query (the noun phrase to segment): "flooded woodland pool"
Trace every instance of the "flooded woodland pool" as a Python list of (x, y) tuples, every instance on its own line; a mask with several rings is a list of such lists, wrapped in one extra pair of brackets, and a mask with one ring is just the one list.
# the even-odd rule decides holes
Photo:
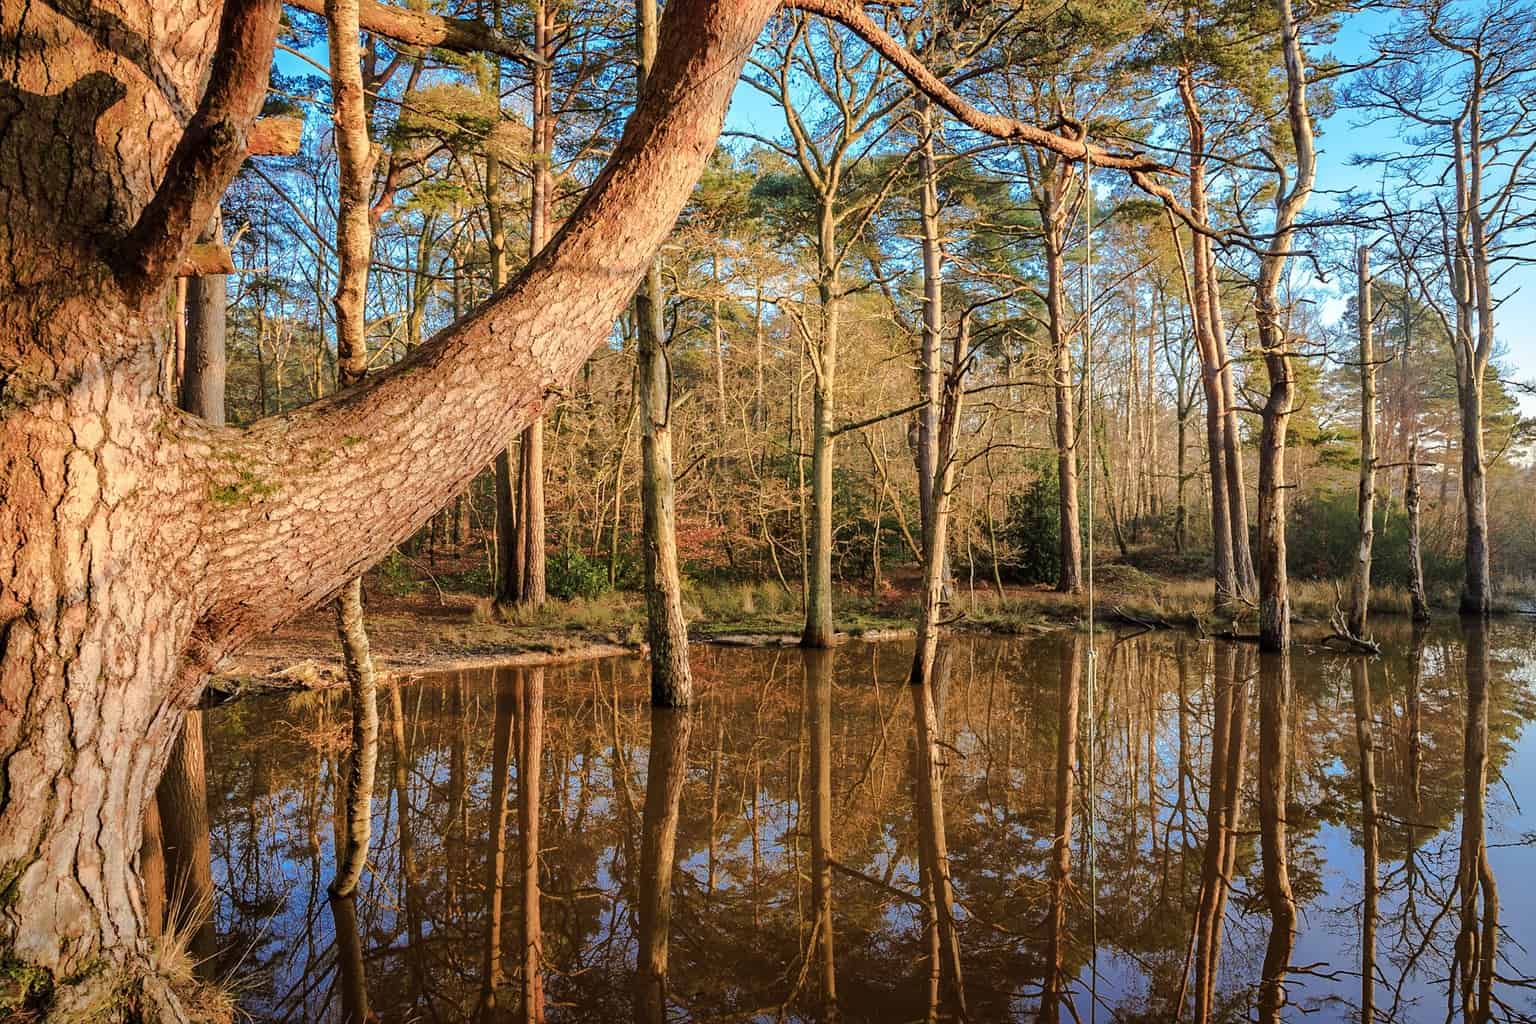
[(906, 686), (910, 644), (849, 644), (831, 652), (693, 648), (700, 698), (691, 715), (649, 710), (644, 663), (636, 659), (437, 676), (384, 691), (371, 858), (355, 907), (329, 902), (348, 715), (342, 693), (242, 702), (206, 716), (217, 939), (247, 1011), (259, 1020), (787, 1020), (1247, 1020), (1282, 998), (1285, 1020), (1360, 1020), (1364, 1002), (1376, 1020), (1525, 1019), (1536, 1012), (1536, 765), (1536, 628), (1511, 620), (1485, 628), (1378, 626), (1387, 656), (1371, 660), (1297, 650), (1285, 662), (1243, 646), (1167, 632), (1097, 641), (1096, 693), (1088, 693), (1086, 637), (947, 640), (932, 688)]

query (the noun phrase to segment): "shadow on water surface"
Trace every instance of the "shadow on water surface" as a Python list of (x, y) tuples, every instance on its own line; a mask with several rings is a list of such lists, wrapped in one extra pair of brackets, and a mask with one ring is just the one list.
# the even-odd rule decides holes
[(834, 652), (698, 648), (692, 654), (701, 696), (692, 712), (651, 711), (642, 663), (632, 660), (439, 676), (387, 691), (369, 866), (355, 901), (328, 901), (348, 720), (343, 693), (234, 704), (207, 717), (217, 942), (237, 967), (243, 1007), (258, 1020), (509, 1021), (1117, 1021), (1362, 1020), (1523, 1020), (1536, 1012), (1529, 947), (1536, 938), (1536, 887), (1498, 884), (1536, 871), (1523, 795), (1536, 773), (1536, 742), (1524, 728), (1536, 710), (1536, 629), (1502, 622), (1489, 628), (1381, 629), (1387, 656), (1369, 661), (1297, 650), (1285, 658), (1169, 632), (1097, 641), (1097, 689), (1089, 706), (1086, 636), (949, 640), (927, 686), (908, 687), (909, 644), (849, 645)]

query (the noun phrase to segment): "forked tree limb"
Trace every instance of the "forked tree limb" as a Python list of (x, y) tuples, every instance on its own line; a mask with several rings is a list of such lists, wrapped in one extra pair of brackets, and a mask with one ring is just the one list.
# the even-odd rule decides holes
[[(359, 21), (362, 29), (411, 46), (435, 47), (462, 53), (485, 52), (525, 64), (532, 64), (531, 56), (525, 46), (502, 35), (482, 22), (442, 16), (370, 0), (362, 0), (359, 6)], [(325, 14), (324, 0), (285, 0), (291, 6), (316, 14)]]
[(112, 267), (125, 293), (135, 302), (150, 298), (177, 273), (185, 256), (209, 221), (231, 179), (247, 155), (247, 136), (266, 96), (271, 60), (279, 24), (280, 0), (228, 0), (224, 7), (207, 90), (175, 148), (158, 189), (124, 239), (117, 245)]

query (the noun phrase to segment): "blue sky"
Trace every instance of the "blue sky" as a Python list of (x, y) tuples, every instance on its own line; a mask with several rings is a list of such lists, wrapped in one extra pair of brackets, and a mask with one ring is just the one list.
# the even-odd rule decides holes
[[(1319, 122), (1317, 195), (1312, 205), (1315, 212), (1322, 212), (1333, 203), (1331, 194), (1352, 188), (1371, 190), (1379, 180), (1379, 169), (1351, 165), (1355, 154), (1393, 150), (1398, 144), (1391, 124), (1366, 125), (1358, 111), (1338, 110)], [(1522, 267), (1509, 271), (1500, 289), (1504, 301), (1498, 312), (1498, 338), (1508, 376), (1524, 381), (1536, 381), (1536, 267)], [(757, 89), (744, 83), (737, 87), (726, 123), (727, 130), (746, 131), (773, 139), (785, 135), (784, 118), (779, 106)], [(1342, 62), (1359, 63), (1374, 55), (1371, 37), (1389, 25), (1390, 14), (1375, 12), (1347, 19), (1332, 51)], [(1335, 297), (1323, 303), (1323, 317), (1330, 321), (1342, 313), (1345, 300)], [(1536, 417), (1536, 397), (1521, 396), (1524, 414)], [(1330, 286), (1324, 286), (1325, 293), (1335, 290)]]

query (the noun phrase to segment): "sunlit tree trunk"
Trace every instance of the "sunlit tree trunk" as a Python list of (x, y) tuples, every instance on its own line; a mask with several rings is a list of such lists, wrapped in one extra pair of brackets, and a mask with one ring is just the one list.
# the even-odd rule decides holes
[(1286, 501), (1285, 454), (1289, 420), (1294, 408), (1295, 376), (1292, 346), (1279, 303), (1279, 286), (1289, 258), (1297, 218), (1310, 197), (1316, 170), (1313, 123), (1307, 100), (1307, 72), (1298, 28), (1290, 0), (1275, 0), (1286, 72), (1287, 119), (1293, 146), (1295, 170), (1289, 189), (1274, 195), (1274, 235), (1262, 256), (1255, 288), (1255, 310), (1259, 339), (1269, 381), (1269, 392), (1262, 414), (1259, 485), (1259, 644), (1265, 651), (1281, 650), (1289, 646), (1291, 629), (1286, 540)]
[(820, 305), (818, 335), (811, 355), (813, 364), (812, 458), (806, 619), (801, 639), (802, 647), (830, 647), (834, 639), (832, 585), (832, 520), (835, 425), (834, 398), (842, 301), (839, 276), (832, 262), (835, 258), (835, 221), (830, 207), (824, 203), (820, 218), (819, 241), (820, 277), (817, 288)]
[[(1214, 603), (1219, 611), (1234, 609), (1240, 591), (1235, 568), (1231, 517), (1229, 513), (1225, 404), (1221, 372), (1225, 362), (1224, 339), (1215, 336), (1210, 320), (1209, 251), (1198, 233), (1193, 233), (1185, 289), (1201, 364), (1201, 382), (1205, 405), (1211, 503)], [(1189, 210), (1200, 222), (1208, 221), (1208, 202), (1205, 183), (1205, 125), (1198, 103), (1192, 67), (1181, 67), (1177, 82), (1190, 136)], [(1175, 226), (1175, 244), (1179, 234)]]
[[(936, 508), (935, 488), (939, 469), (938, 438), (942, 396), (942, 346), (944, 323), (943, 298), (943, 252), (934, 139), (934, 112), (928, 100), (918, 100), (918, 113), (921, 135), (918, 157), (920, 178), (919, 213), (923, 270), (923, 309), (919, 366), (919, 400), (924, 403), (918, 413), (918, 443), (915, 455), (920, 514), (924, 532)], [(947, 584), (949, 574), (947, 559), (939, 567), (939, 575)]]
[[(339, 199), (337, 219), (338, 276), (334, 299), (340, 388), (358, 385), (367, 373), (365, 302), (372, 243), (369, 200), (374, 158), (368, 134), (359, 51), (359, 0), (326, 0), (330, 63), (336, 111), (336, 142), (339, 165)], [(353, 895), (368, 855), (372, 798), (377, 756), (378, 726), (375, 677), (365, 627), (361, 576), (344, 584), (336, 600), (337, 629), (350, 696), (353, 723), (348, 772), (347, 843), (339, 855), (331, 890), (337, 896)]]
[(1347, 625), (1354, 636), (1363, 638), (1369, 609), (1372, 550), (1374, 539), (1374, 503), (1376, 460), (1376, 383), (1369, 247), (1360, 246), (1357, 259), (1358, 295), (1357, 299), (1360, 389), (1360, 427), (1359, 482), (1357, 498), (1357, 550), (1351, 573)]
[[(636, 296), (635, 313), (637, 329), (637, 402), (640, 409), (642, 465), (642, 538), (646, 575), (645, 584), (652, 704), (661, 707), (684, 707), (692, 700), (692, 683), (676, 541), (676, 504), (672, 455), (672, 378), (665, 342), (662, 283), (659, 262), (653, 261)], [(641, 89), (655, 58), (657, 19), (656, 0), (638, 0)]]

